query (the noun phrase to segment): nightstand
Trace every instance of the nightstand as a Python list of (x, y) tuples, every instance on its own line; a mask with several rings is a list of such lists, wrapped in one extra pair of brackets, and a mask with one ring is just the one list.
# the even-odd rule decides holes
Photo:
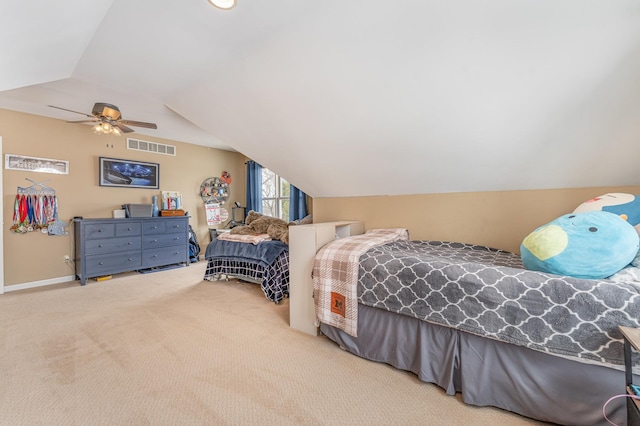
[[(621, 326), (618, 327), (622, 334), (624, 339), (625, 382), (626, 393), (629, 395), (635, 395), (630, 386), (633, 382), (632, 359), (632, 351), (640, 351), (640, 329)], [(628, 426), (636, 426), (640, 425), (640, 400), (626, 397), (627, 405), (627, 422)]]

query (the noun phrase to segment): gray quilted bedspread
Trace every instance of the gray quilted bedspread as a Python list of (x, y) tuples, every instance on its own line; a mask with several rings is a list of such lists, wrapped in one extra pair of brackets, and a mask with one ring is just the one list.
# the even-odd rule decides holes
[(616, 283), (606, 280), (588, 280), (524, 270), (519, 255), (482, 246), (434, 241), (398, 241), (373, 248), (360, 257), (358, 292), (359, 303), (406, 315), (494, 339), (565, 357), (571, 357), (586, 362), (595, 362), (618, 368), (624, 364), (622, 338), (616, 326), (640, 327), (640, 283)]

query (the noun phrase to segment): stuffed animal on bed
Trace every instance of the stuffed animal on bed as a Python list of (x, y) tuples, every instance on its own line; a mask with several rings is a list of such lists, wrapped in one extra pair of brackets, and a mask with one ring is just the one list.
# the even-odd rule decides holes
[(591, 211), (604, 211), (616, 214), (628, 221), (631, 225), (635, 227), (637, 232), (640, 234), (640, 197), (632, 194), (624, 193), (608, 193), (588, 200), (579, 205), (572, 213), (581, 213)]
[(616, 214), (602, 211), (587, 212), (564, 215), (536, 229), (524, 239), (520, 247), (522, 260), (526, 269), (580, 278), (597, 279), (607, 278), (630, 264), (638, 252), (640, 245), (640, 237), (633, 226)]
[(281, 241), (287, 244), (289, 235), (287, 222), (281, 219), (264, 215), (251, 210), (247, 215), (244, 226), (238, 226), (231, 229), (230, 233), (235, 234), (253, 235), (262, 234), (268, 234), (272, 239)]

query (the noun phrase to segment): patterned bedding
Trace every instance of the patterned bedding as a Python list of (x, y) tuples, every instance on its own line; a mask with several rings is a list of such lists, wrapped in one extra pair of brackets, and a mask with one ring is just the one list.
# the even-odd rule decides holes
[(313, 279), (316, 316), (321, 322), (341, 329), (353, 336), (357, 336), (357, 308), (358, 302), (357, 295), (358, 265), (359, 257), (372, 247), (399, 239), (409, 239), (407, 229), (393, 228), (391, 229), (376, 229), (368, 231), (364, 234), (336, 240), (320, 249), (315, 258), (312, 274)]
[(617, 325), (640, 327), (640, 286), (637, 282), (621, 283), (608, 280), (587, 280), (523, 270), (519, 255), (476, 245), (430, 241), (397, 241), (374, 247), (360, 257), (358, 288), (359, 303), (465, 331), (474, 334), (585, 362), (595, 362), (618, 368), (623, 364), (623, 346)]
[[(205, 256), (208, 262), (204, 277), (207, 281), (217, 279), (222, 275), (231, 276), (260, 284), (266, 298), (271, 301), (277, 303), (289, 296), (289, 251), (285, 244), (278, 241), (266, 241), (255, 245), (250, 243), (222, 241), (214, 240), (209, 246), (218, 241), (211, 249), (208, 248)], [(263, 246), (267, 243), (270, 247)]]

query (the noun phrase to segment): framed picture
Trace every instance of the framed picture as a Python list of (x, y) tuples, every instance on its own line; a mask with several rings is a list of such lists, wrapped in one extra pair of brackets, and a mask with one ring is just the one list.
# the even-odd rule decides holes
[(99, 157), (99, 186), (133, 188), (159, 189), (159, 164), (138, 161)]
[(60, 174), (69, 174), (69, 162), (64, 160), (49, 159), (11, 154), (5, 154), (5, 169), (10, 170), (16, 170), (34, 172)]

